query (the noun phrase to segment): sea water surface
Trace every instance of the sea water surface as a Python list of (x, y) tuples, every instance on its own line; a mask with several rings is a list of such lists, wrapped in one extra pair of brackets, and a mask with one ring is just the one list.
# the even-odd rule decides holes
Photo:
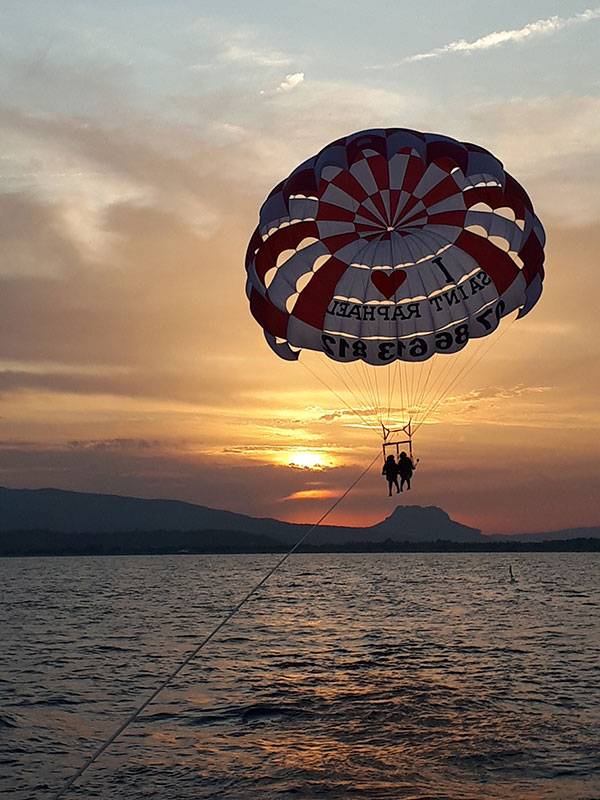
[[(449, 800), (521, 799), (591, 800), (600, 798), (600, 587), (598, 554), (524, 554), (322, 554), (293, 556), (66, 793), (64, 797), (179, 800), (209, 798), (332, 798)], [(0, 793), (15, 798), (50, 798), (279, 558), (275, 555), (177, 556), (1, 559), (0, 738)], [(509, 583), (509, 562), (518, 582)]]

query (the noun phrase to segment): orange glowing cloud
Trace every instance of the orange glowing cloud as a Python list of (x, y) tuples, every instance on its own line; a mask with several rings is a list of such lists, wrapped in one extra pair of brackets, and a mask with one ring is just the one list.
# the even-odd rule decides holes
[(317, 500), (328, 499), (338, 497), (340, 493), (334, 490), (326, 489), (308, 489), (306, 490), (302, 490), (295, 492), (288, 496), (283, 498), (280, 502), (302, 500)]

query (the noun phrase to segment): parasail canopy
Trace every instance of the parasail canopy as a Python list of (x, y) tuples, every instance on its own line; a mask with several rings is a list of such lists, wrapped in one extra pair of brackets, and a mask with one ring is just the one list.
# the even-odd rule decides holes
[[(251, 311), (277, 356), (294, 361), (303, 349), (321, 352), (332, 362), (358, 362), (378, 367), (427, 361), (435, 356), (454, 356), (472, 340), (494, 335), (501, 319), (518, 311), (519, 318), (527, 314), (539, 298), (542, 288), (545, 233), (526, 192), (488, 150), (441, 135), (394, 128), (361, 131), (331, 143), (298, 167), (270, 193), (261, 209), (259, 222), (246, 251), (247, 291)], [(408, 401), (402, 403), (404, 420), (415, 417)], [(410, 378), (400, 376), (398, 383), (408, 385)]]

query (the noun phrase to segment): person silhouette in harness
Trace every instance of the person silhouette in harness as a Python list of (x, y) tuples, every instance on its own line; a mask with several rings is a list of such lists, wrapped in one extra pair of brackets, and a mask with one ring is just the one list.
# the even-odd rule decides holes
[(395, 485), (397, 494), (400, 490), (398, 483), (398, 466), (395, 461), (393, 455), (388, 455), (382, 470), (382, 475), (385, 475), (388, 482), (389, 496), (392, 496), (392, 485)]
[(411, 479), (416, 465), (410, 457), (408, 457), (406, 452), (402, 451), (400, 454), (397, 465), (397, 471), (401, 478), (400, 485), (400, 492), (403, 492), (403, 489), (405, 482), (407, 486), (407, 490), (411, 490)]

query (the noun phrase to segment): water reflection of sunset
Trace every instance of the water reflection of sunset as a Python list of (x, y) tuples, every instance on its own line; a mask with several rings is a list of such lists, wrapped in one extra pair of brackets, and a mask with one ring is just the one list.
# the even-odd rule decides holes
[[(330, 556), (327, 561), (301, 555), (294, 569), (280, 575), (222, 637), (182, 679), (182, 686), (171, 686), (145, 722), (151, 728), (142, 748), (129, 755), (137, 770), (142, 770), (157, 783), (165, 773), (195, 782), (195, 797), (209, 797), (224, 787), (240, 796), (274, 797), (289, 791), (305, 796), (347, 797), (352, 791), (387, 799), (408, 796), (481, 797), (479, 782), (484, 779), (489, 796), (517, 800), (542, 797), (546, 786), (538, 776), (556, 759), (565, 759), (565, 731), (572, 723), (569, 710), (552, 705), (552, 691), (567, 662), (545, 654), (546, 630), (539, 620), (558, 563), (551, 555), (520, 558), (519, 573), (539, 590), (519, 599), (497, 580), (497, 559), (486, 556)], [(588, 622), (571, 630), (574, 608), (581, 609), (577, 595), (560, 595), (569, 608), (555, 632), (559, 638), (576, 635), (578, 648), (589, 633)], [(573, 683), (571, 690), (582, 714), (595, 717), (588, 691)], [(585, 795), (586, 784), (563, 778), (560, 797), (570, 800)], [(594, 568), (574, 556), (569, 569), (582, 571), (582, 584), (591, 592)], [(178, 593), (199, 577), (192, 569)], [(232, 576), (228, 575), (226, 592), (236, 594)], [(535, 705), (543, 695), (543, 709)]]

